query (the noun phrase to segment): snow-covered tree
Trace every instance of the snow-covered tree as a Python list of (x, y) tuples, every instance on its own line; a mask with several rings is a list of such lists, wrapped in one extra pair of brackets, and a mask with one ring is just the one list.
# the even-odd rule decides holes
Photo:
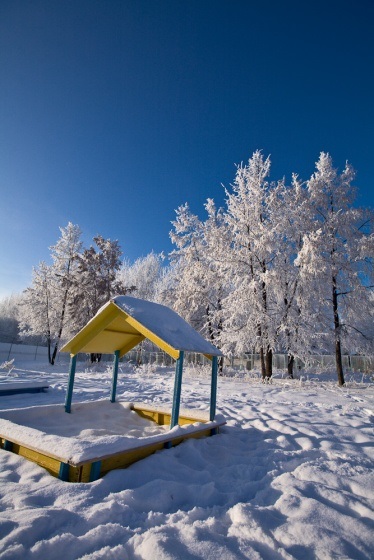
[(0, 302), (0, 341), (5, 342), (16, 342), (19, 334), (19, 310), (20, 294), (13, 294), (8, 297), (3, 298)]
[(355, 191), (352, 185), (354, 171), (348, 163), (340, 175), (334, 167), (329, 154), (322, 152), (316, 164), (316, 171), (308, 182), (308, 190), (310, 214), (313, 221), (310, 231), (303, 236), (303, 243), (296, 262), (300, 269), (305, 307), (315, 319), (315, 330), (322, 330), (319, 334), (319, 346), (323, 344), (326, 351), (334, 350), (339, 386), (345, 383), (342, 361), (342, 351), (358, 351), (373, 348), (373, 333), (368, 330), (373, 318), (373, 308), (370, 299), (371, 290), (367, 282), (368, 275), (364, 267), (371, 264), (368, 252), (370, 237), (369, 223), (370, 219), (362, 210), (353, 206)]
[(256, 151), (247, 164), (238, 166), (236, 176), (231, 191), (226, 190), (227, 198), (226, 224), (231, 234), (231, 241), (227, 251), (228, 272), (233, 286), (231, 291), (224, 302), (224, 314), (227, 319), (224, 337), (224, 347), (226, 351), (237, 352), (249, 352), (252, 348), (260, 352), (263, 377), (270, 377), (272, 373), (272, 352), (276, 344), (276, 314), (274, 294), (272, 288), (276, 260), (278, 255), (278, 241), (282, 234), (279, 230), (279, 213), (281, 209), (281, 194), (284, 188), (284, 182), (269, 183), (267, 179), (270, 171), (270, 157), (265, 159), (260, 151)]
[(125, 260), (117, 274), (117, 281), (122, 287), (122, 293), (130, 293), (139, 298), (151, 301), (156, 301), (158, 297), (158, 286), (163, 274), (163, 265), (164, 257), (162, 253), (158, 254), (152, 252), (146, 256), (138, 258), (133, 264), (129, 260)]
[(69, 222), (65, 228), (60, 228), (61, 236), (55, 245), (51, 247), (52, 266), (42, 262), (33, 272), (32, 285), (25, 290), (20, 308), (20, 320), (23, 336), (40, 335), (44, 337), (48, 346), (48, 354), (50, 363), (54, 365), (60, 341), (64, 332), (68, 330), (71, 319), (70, 306), (77, 271), (78, 259), (82, 246), (81, 238), (81, 231), (79, 227)]
[(302, 243), (303, 232), (308, 226), (308, 221), (305, 217), (304, 212), (306, 195), (305, 186), (294, 173), (291, 185), (287, 186), (283, 183), (278, 194), (276, 229), (274, 238), (275, 254), (269, 274), (271, 279), (269, 288), (272, 292), (274, 303), (275, 345), (279, 351), (286, 352), (288, 357), (287, 366), (289, 376), (293, 378), (293, 368), (295, 356), (299, 354), (300, 346), (300, 324), (303, 320), (302, 311), (298, 298), (300, 292), (299, 279), (299, 268), (295, 266), (295, 260)]
[(170, 233), (171, 240), (177, 247), (169, 256), (172, 264), (170, 274), (173, 279), (170, 296), (172, 307), (215, 344), (219, 346), (222, 329), (222, 300), (225, 294), (225, 282), (223, 272), (224, 266), (221, 259), (222, 253), (221, 247), (225, 239), (224, 224), (221, 210), (217, 210), (212, 199), (208, 199), (205, 208), (207, 215), (207, 219), (202, 221), (190, 211), (188, 204), (181, 205), (176, 211), (176, 220), (172, 222), (174, 228)]
[(69, 336), (73, 336), (80, 329), (85, 325), (110, 298), (121, 292), (121, 286), (117, 279), (117, 274), (121, 264), (121, 260), (122, 252), (118, 240), (104, 239), (101, 235), (97, 235), (93, 240), (96, 246), (91, 245), (88, 249), (86, 248), (78, 255), (77, 266), (70, 304), (70, 312), (72, 319), (69, 331)]
[(33, 268), (32, 281), (31, 286), (25, 290), (21, 301), (19, 310), (21, 334), (22, 337), (39, 336), (47, 343), (49, 363), (52, 363), (52, 347), (55, 331), (55, 311), (56, 301), (54, 287), (52, 267), (47, 265), (45, 262), (41, 262), (38, 267)]

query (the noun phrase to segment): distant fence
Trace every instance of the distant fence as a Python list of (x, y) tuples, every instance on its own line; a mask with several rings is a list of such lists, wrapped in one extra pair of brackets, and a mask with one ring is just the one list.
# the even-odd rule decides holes
[[(18, 344), (0, 342), (0, 364), (12, 359), (19, 360), (48, 360), (48, 351), (47, 346)], [(131, 351), (123, 357), (121, 361), (135, 364), (152, 364), (162, 366), (171, 366), (175, 362), (169, 355), (161, 351), (152, 351), (140, 347)], [(302, 360), (297, 358), (293, 367), (296, 372), (308, 368), (330, 369), (335, 367), (335, 355), (312, 355)], [(347, 371), (370, 373), (374, 372), (374, 357), (351, 355), (343, 355), (343, 368)], [(260, 354), (246, 354), (238, 357), (225, 358), (225, 366), (240, 370), (261, 370)], [(186, 353), (185, 361), (196, 366), (209, 364), (209, 360), (200, 354)], [(273, 354), (273, 368), (280, 370), (287, 370), (287, 354)], [(69, 355), (58, 353), (56, 362), (65, 362), (69, 361)], [(87, 361), (89, 358), (87, 354), (78, 354), (78, 361)], [(102, 355), (102, 362), (111, 361), (112, 357), (108, 355)]]
[(8, 361), (14, 358), (23, 359), (31, 359), (44, 358), (48, 361), (48, 350), (46, 346), (36, 345), (16, 344), (5, 342), (0, 342), (0, 362)]
[[(307, 368), (330, 369), (335, 368), (336, 364), (334, 355), (311, 355), (302, 359), (296, 358), (294, 364), (294, 371), (304, 370)], [(368, 373), (374, 372), (374, 357), (361, 356), (357, 355), (343, 355), (342, 358), (344, 370), (349, 371)], [(261, 370), (260, 354), (247, 354), (244, 356), (231, 358), (227, 360), (234, 369)], [(280, 370), (287, 370), (288, 355), (284, 354), (273, 354), (273, 368)]]

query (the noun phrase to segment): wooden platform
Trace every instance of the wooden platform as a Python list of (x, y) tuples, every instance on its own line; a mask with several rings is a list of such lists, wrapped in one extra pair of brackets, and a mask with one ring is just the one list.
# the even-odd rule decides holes
[[(189, 438), (199, 438), (214, 435), (219, 432), (220, 427), (226, 423), (221, 416), (215, 421), (209, 422), (205, 419), (198, 418), (195, 414), (186, 412), (179, 416), (179, 425), (185, 427), (176, 434), (174, 430), (157, 437), (157, 441), (143, 444), (136, 444), (133, 448), (111, 453), (108, 445), (108, 453), (93, 457), (86, 461), (73, 463), (66, 458), (57, 456), (35, 446), (26, 445), (17, 438), (13, 438), (8, 434), (0, 434), (0, 448), (15, 453), (43, 467), (52, 475), (64, 481), (75, 482), (90, 482), (96, 480), (112, 470), (126, 467), (160, 450), (170, 448)], [(131, 405), (132, 410), (144, 418), (162, 425), (169, 425), (171, 416), (171, 412), (141, 405)]]
[(46, 382), (40, 381), (27, 382), (19, 381), (13, 382), (0, 382), (0, 396), (5, 396), (24, 393), (30, 393), (43, 392), (47, 390), (49, 386)]

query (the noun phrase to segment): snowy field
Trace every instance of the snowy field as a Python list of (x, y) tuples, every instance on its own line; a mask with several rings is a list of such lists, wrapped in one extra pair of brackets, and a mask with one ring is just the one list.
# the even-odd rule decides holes
[[(373, 457), (374, 386), (368, 375), (347, 375), (347, 387), (338, 388), (333, 374), (318, 374), (291, 381), (276, 376), (272, 384), (264, 385), (256, 378), (239, 374), (235, 377), (219, 377), (217, 407), (228, 422), (219, 435), (201, 440), (189, 440), (174, 448), (160, 452), (126, 469), (113, 471), (97, 482), (81, 484), (64, 483), (52, 477), (42, 468), (14, 454), (0, 450), (0, 559), (23, 560), (45, 558), (49, 560), (102, 559), (193, 560), (276, 559), (372, 559), (374, 547), (374, 490)], [(0, 397), (0, 417), (7, 416), (5, 410), (64, 403), (67, 380), (67, 366), (32, 362), (17, 362), (9, 375), (3, 374), (0, 381), (29, 380), (48, 381), (49, 392)], [(119, 374), (117, 396), (123, 402), (137, 402), (170, 407), (173, 390), (173, 370), (160, 368), (153, 373), (148, 366), (135, 370), (122, 366)], [(109, 398), (111, 374), (105, 365), (91, 366), (78, 362), (73, 403)], [(209, 379), (203, 371), (185, 369), (182, 391), (182, 407), (198, 409), (205, 414), (209, 409)], [(81, 430), (91, 430), (85, 424)]]

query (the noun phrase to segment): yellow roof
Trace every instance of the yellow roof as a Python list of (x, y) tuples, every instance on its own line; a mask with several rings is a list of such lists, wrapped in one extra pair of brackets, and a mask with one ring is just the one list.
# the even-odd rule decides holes
[(68, 352), (72, 355), (82, 352), (87, 353), (112, 353), (119, 351), (120, 357), (124, 355), (146, 338), (148, 339), (175, 359), (179, 357), (180, 351), (189, 351), (204, 354), (208, 356), (221, 355), (220, 351), (213, 345), (206, 340), (176, 313), (169, 308), (156, 303), (127, 296), (117, 296), (111, 300), (100, 309), (93, 319), (66, 344), (61, 348), (61, 352)]

